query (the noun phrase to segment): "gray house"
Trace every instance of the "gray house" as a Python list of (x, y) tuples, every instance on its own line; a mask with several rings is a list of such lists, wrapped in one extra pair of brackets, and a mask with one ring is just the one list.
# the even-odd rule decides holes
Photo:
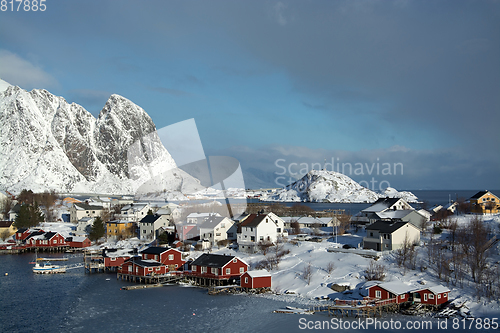
[(420, 229), (408, 222), (396, 222), (378, 221), (366, 227), (367, 236), (363, 238), (363, 249), (372, 249), (378, 251), (389, 251), (398, 249), (402, 247), (406, 238), (412, 243), (418, 243), (420, 240)]

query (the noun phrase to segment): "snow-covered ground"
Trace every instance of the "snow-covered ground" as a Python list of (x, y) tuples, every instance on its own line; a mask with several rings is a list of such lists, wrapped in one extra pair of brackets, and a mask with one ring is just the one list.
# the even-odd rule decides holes
[[(337, 237), (338, 244), (331, 238), (319, 243), (307, 241), (300, 241), (297, 246), (286, 242), (284, 249), (291, 252), (282, 258), (278, 268), (271, 271), (272, 279), (272, 289), (277, 295), (271, 297), (285, 298), (294, 297), (306, 304), (318, 302), (317, 300), (327, 297), (331, 299), (359, 299), (367, 295), (366, 287), (375, 283), (364, 279), (364, 273), (372, 259), (349, 253), (333, 253), (326, 250), (331, 247), (348, 244), (356, 248), (361, 241), (365, 231), (361, 231), (357, 234)], [(386, 252), (377, 262), (383, 264), (386, 268), (386, 277), (384, 282), (399, 281), (415, 288), (422, 287), (422, 283), (429, 286), (438, 285), (446, 286), (451, 290), (449, 298), (459, 304), (466, 302), (471, 314), (477, 317), (489, 317), (500, 314), (500, 301), (496, 300), (490, 301), (483, 297), (480, 302), (476, 300), (473, 284), (460, 288), (439, 280), (437, 275), (431, 267), (422, 272), (418, 266), (416, 270), (409, 270), (405, 273), (395, 264), (395, 257), (393, 253)], [(243, 259), (252, 267), (266, 258), (263, 254), (249, 254), (224, 248), (222, 249), (214, 249), (213, 253), (235, 255)], [(500, 224), (500, 214), (485, 216), (484, 221), (497, 228)], [(333, 291), (330, 287), (334, 284), (349, 285), (352, 290), (341, 293)], [(427, 257), (426, 250), (422, 245), (419, 249), (419, 260), (425, 261)], [(312, 272), (309, 284), (304, 277), (304, 271), (310, 264)], [(498, 243), (491, 262), (499, 262)], [(458, 216), (459, 224), (467, 221), (471, 216)], [(329, 274), (328, 267), (333, 262), (334, 269)], [(428, 240), (428, 236), (423, 236), (421, 245)], [(200, 253), (192, 252), (191, 256), (196, 257)], [(442, 233), (441, 237), (446, 237), (446, 233)]]
[[(263, 296), (277, 299), (288, 300), (305, 304), (314, 304), (325, 298), (334, 299), (359, 299), (366, 295), (366, 287), (374, 283), (365, 279), (364, 272), (368, 267), (371, 259), (352, 253), (335, 253), (326, 251), (332, 247), (337, 247), (347, 244), (353, 247), (357, 248), (365, 235), (365, 231), (361, 230), (355, 234), (338, 236), (335, 244), (335, 237), (325, 238), (322, 242), (298, 241), (298, 245), (288, 242), (284, 244), (283, 250), (290, 250), (289, 254), (283, 256), (277, 268), (271, 270), (273, 294)], [(421, 271), (419, 264), (416, 270), (408, 270), (404, 272), (396, 265), (394, 253), (384, 252), (382, 256), (377, 262), (383, 264), (386, 269), (386, 277), (384, 282), (399, 281), (416, 288), (421, 287), (423, 283), (429, 286), (441, 284), (451, 289), (449, 299), (459, 304), (465, 303), (471, 314), (477, 317), (491, 317), (500, 315), (500, 300), (489, 300), (483, 296), (479, 302), (475, 296), (474, 284), (470, 282), (465, 284), (463, 288), (439, 280), (436, 273), (430, 265), (427, 270)], [(262, 253), (250, 254), (227, 248), (213, 248), (212, 253), (221, 254), (236, 255), (248, 263), (251, 270), (267, 258)], [(91, 248), (98, 249), (106, 247), (127, 249), (144, 247), (146, 244), (136, 238), (131, 238), (123, 241), (102, 243)], [(50, 222), (40, 224), (44, 230), (57, 231), (66, 236), (72, 231), (73, 225), (69, 223), (57, 223)], [(418, 249), (418, 257), (417, 262), (427, 262), (427, 250), (424, 245), (429, 239), (429, 234), (421, 236), (421, 245)], [(499, 235), (500, 214), (483, 216), (484, 223), (489, 224)], [(492, 252), (491, 265), (498, 265), (500, 261), (499, 246), (498, 242)], [(349, 285), (352, 290), (344, 292), (335, 292), (330, 287), (335, 284)], [(470, 219), (470, 215), (454, 217), (460, 225), (464, 224)], [(308, 282), (303, 273), (309, 265), (311, 269), (311, 278)], [(202, 252), (196, 251), (190, 251), (189, 256), (195, 260)], [(446, 229), (441, 235), (434, 235), (434, 239), (447, 237), (448, 233)], [(333, 270), (328, 272), (329, 265), (333, 265)], [(294, 236), (290, 236), (289, 240), (293, 240)]]

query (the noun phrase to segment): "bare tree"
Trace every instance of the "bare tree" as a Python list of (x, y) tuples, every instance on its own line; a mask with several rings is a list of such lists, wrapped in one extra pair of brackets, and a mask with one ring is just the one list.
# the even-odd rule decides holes
[(303, 278), (307, 283), (309, 285), (311, 281), (312, 275), (312, 268), (311, 263), (309, 263), (304, 267), (302, 275)]
[(0, 204), (1, 208), (1, 212), (3, 216), (4, 219), (8, 219), (10, 210), (14, 207), (14, 204), (12, 199), (10, 196), (6, 196), (1, 202)]
[(291, 221), (290, 219), (292, 231), (292, 234), (299, 234), (300, 232), (300, 226), (299, 222), (295, 219), (292, 219)]
[(335, 265), (333, 261), (331, 261), (327, 264), (326, 271), (329, 273), (327, 274), (331, 274), (335, 268)]
[(385, 279), (386, 275), (386, 270), (385, 266), (381, 264), (376, 262), (375, 260), (371, 260), (368, 267), (365, 271), (365, 277), (367, 281), (376, 280), (382, 281)]
[(344, 234), (350, 229), (351, 225), (351, 215), (349, 214), (342, 214), (336, 216), (337, 219), (339, 224), (338, 225), (338, 230), (337, 228), (338, 235), (342, 235)]
[(265, 257), (268, 252), (271, 246), (273, 246), (273, 243), (269, 241), (262, 240), (257, 244), (259, 249)]

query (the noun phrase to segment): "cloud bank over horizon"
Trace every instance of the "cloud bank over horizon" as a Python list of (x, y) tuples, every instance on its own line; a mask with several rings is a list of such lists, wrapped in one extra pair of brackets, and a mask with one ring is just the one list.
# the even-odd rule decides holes
[[(195, 119), (205, 151), (210, 155), (232, 156), (240, 160), (247, 183), (257, 186), (271, 186), (282, 169), (276, 166), (276, 160), (309, 165), (339, 159), (340, 163), (396, 163), (404, 164), (404, 175), (391, 175), (389, 182), (397, 188), (472, 189), (500, 188), (500, 138), (498, 131), (500, 118), (500, 2), (455, 0), (433, 1), (406, 0), (384, 1), (344, 0), (323, 2), (268, 0), (247, 2), (213, 1), (174, 2), (154, 0), (139, 4), (135, 1), (90, 0), (83, 2), (52, 3), (44, 13), (3, 13), (0, 23), (0, 78), (27, 89), (43, 88), (82, 105), (96, 116), (111, 93), (120, 94), (145, 109), (159, 128), (189, 119)], [(353, 180), (363, 180), (360, 175), (352, 175)], [(298, 171), (293, 164), (291, 176)]]

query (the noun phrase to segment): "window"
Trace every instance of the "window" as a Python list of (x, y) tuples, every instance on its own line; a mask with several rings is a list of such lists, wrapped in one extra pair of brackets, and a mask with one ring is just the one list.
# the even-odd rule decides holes
[(438, 294), (438, 297), (436, 298), (441, 299), (441, 294)]
[(225, 228), (225, 223), (222, 223), (221, 226), (221, 228)]
[(237, 263), (237, 259), (235, 258), (233, 258), (233, 263)]
[(211, 268), (211, 273), (217, 275), (218, 272), (216, 271), (218, 271), (217, 268)]
[(178, 268), (178, 264), (175, 264), (175, 268)]
[(110, 258), (111, 261), (116, 261), (116, 258)]
[(216, 236), (221, 236), (221, 233), (216, 233)]
[(247, 285), (248, 281), (248, 277), (245, 277), (244, 283), (246, 283)]
[(155, 255), (154, 258), (156, 260), (158, 260), (158, 255)]
[(445, 293), (443, 295), (444, 298), (447, 298), (447, 295), (449, 294)]
[(370, 237), (373, 237), (373, 232), (370, 232)]
[(231, 269), (230, 268), (226, 268), (226, 273), (227, 275), (231, 274)]
[(172, 261), (173, 259), (174, 261), (174, 255), (173, 254), (169, 254), (168, 256), (168, 260)]
[(253, 228), (250, 228), (250, 231), (253, 232)]
[(207, 273), (207, 267), (203, 266), (201, 266), (201, 273)]
[(152, 271), (154, 269), (150, 267), (149, 269), (148, 267), (148, 271)]
[(156, 271), (160, 271), (160, 267), (156, 267)]
[(192, 271), (196, 271), (197, 268), (196, 265), (192, 265)]
[(239, 271), (241, 275), (243, 272), (244, 274), (244, 267), (240, 267)]
[(406, 295), (404, 294), (403, 295), (402, 294), (400, 298), (402, 299), (405, 299), (406, 297)]
[(434, 299), (434, 295), (433, 294), (429, 294), (429, 299)]
[(261, 242), (264, 238), (263, 236), (260, 236), (260, 237)]
[(128, 271), (131, 272), (132, 272), (132, 267), (130, 264), (128, 267)]
[(57, 242), (57, 240), (53, 240), (53, 244), (56, 244)]
[(424, 293), (424, 301), (427, 301), (428, 299), (428, 294), (426, 293)]
[(380, 290), (376, 290), (375, 293), (375, 297), (377, 298), (381, 298), (381, 291)]
[(280, 233), (281, 233), (281, 228), (277, 228), (277, 232)]
[(251, 241), (254, 242), (255, 241), (255, 237), (253, 236), (251, 236)]

